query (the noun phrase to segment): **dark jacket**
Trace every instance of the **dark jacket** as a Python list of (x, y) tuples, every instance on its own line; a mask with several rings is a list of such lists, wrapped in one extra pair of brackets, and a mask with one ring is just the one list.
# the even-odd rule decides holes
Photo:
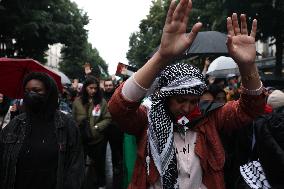
[(269, 182), (273, 189), (280, 189), (284, 188), (284, 112), (275, 112), (268, 115), (262, 116), (255, 121), (255, 132), (256, 144), (255, 157), (258, 158), (263, 168), (267, 178)]
[[(247, 189), (251, 188), (245, 183), (240, 173), (240, 166), (254, 160), (259, 160), (263, 168), (269, 183), (273, 189), (284, 188), (284, 116), (284, 107), (273, 110), (275, 111), (269, 114), (263, 115), (254, 120), (248, 127), (245, 127), (231, 135), (223, 140), (227, 154), (225, 168), (225, 177), (226, 185), (231, 188), (238, 189)], [(255, 143), (253, 147), (253, 134), (255, 138)]]
[[(55, 126), (56, 130), (55, 131), (58, 144), (58, 149), (59, 155), (58, 155), (57, 178), (56, 189), (79, 189), (82, 183), (84, 174), (84, 164), (83, 149), (81, 145), (80, 133), (76, 126), (75, 121), (71, 117), (66, 115), (61, 112), (57, 111), (54, 118)], [(16, 117), (1, 131), (0, 138), (0, 175), (0, 189), (13, 189), (17, 172), (16, 168), (17, 160), (25, 139), (25, 134), (27, 130), (30, 126), (27, 122), (27, 117), (25, 113)]]

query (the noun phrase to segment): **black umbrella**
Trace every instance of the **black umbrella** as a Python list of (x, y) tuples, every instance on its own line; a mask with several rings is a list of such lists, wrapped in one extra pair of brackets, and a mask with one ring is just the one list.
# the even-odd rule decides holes
[[(203, 32), (199, 32), (197, 35), (190, 48), (186, 49), (184, 53), (176, 58), (176, 60), (184, 59), (189, 58), (195, 56), (206, 56), (210, 55), (219, 56), (228, 56), (228, 50), (226, 44), (227, 38), (227, 34), (222, 33), (217, 31), (205, 31)], [(151, 58), (158, 49), (158, 47), (146, 58)], [(256, 53), (257, 55), (261, 55), (257, 52)]]
[(215, 31), (205, 31), (203, 32), (199, 32), (196, 37), (191, 46), (186, 50), (184, 54), (186, 57), (190, 56), (203, 54), (208, 55), (217, 55), (219, 56), (224, 55), (228, 55), (228, 52), (226, 44), (227, 36), (226, 34)]
[[(176, 58), (177, 59), (183, 59), (198, 55), (214, 55), (219, 56), (224, 55), (228, 55), (228, 51), (226, 45), (227, 35), (223, 33), (215, 31), (206, 31), (202, 32), (199, 32), (196, 37), (192, 44), (183, 54)], [(147, 57), (151, 58), (158, 49), (158, 47)]]

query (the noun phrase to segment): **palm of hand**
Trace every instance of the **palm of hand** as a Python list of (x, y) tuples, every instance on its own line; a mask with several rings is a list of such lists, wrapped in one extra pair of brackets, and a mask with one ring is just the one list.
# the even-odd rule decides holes
[(186, 34), (185, 36), (186, 26), (184, 23), (177, 21), (175, 21), (167, 25), (165, 25), (163, 34), (161, 42), (161, 48), (163, 48), (163, 52), (169, 56), (173, 56), (171, 57), (181, 54), (187, 48), (188, 44), (188, 40)]
[(85, 74), (90, 74), (92, 72), (90, 67), (86, 67), (85, 70)]
[(249, 64), (254, 63), (255, 59), (256, 53), (255, 39), (253, 37), (246, 35), (238, 35), (232, 37), (232, 47), (230, 51), (229, 49), (229, 53), (233, 59), (237, 62), (245, 64)]

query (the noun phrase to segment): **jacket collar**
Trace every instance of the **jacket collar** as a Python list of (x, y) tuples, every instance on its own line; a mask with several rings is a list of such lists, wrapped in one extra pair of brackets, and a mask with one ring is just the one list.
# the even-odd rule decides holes
[[(54, 120), (55, 128), (57, 129), (65, 127), (64, 121), (63, 119), (63, 115), (62, 115), (63, 113), (59, 111), (56, 111)], [(16, 117), (16, 119), (17, 119), (24, 123), (24, 124), (26, 123), (28, 118), (27, 119), (27, 114), (25, 113), (23, 113)]]

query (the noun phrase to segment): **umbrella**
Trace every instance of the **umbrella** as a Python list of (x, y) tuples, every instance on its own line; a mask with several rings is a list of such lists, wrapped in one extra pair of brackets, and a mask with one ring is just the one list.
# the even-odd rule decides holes
[(71, 83), (70, 79), (62, 72), (57, 70), (53, 70), (54, 72), (58, 74), (61, 78), (61, 81), (62, 85), (70, 85)]
[(228, 50), (226, 44), (227, 36), (226, 34), (215, 31), (206, 31), (202, 32), (199, 32), (196, 37), (191, 46), (185, 51), (184, 56), (190, 56), (203, 54), (212, 55), (226, 55), (228, 54)]
[(229, 57), (221, 56), (217, 58), (209, 65), (208, 70), (206, 74), (210, 75), (211, 76), (222, 78), (226, 77), (227, 75), (232, 74), (239, 75), (239, 70), (237, 65), (233, 59)]
[[(187, 49), (186, 49), (184, 53), (175, 59), (182, 59), (197, 55), (220, 55), (218, 56), (224, 55), (228, 55), (228, 52), (226, 44), (227, 36), (226, 34), (215, 31), (206, 31), (202, 32), (199, 32), (196, 37), (191, 46)], [(147, 57), (151, 58), (158, 49), (158, 47)]]
[(53, 71), (45, 67), (38, 62), (32, 59), (20, 59), (4, 58), (0, 58), (0, 93), (2, 93), (11, 98), (22, 98), (23, 96), (23, 90), (22, 86), (24, 78), (26, 75), (32, 72), (42, 72), (46, 73), (54, 79), (57, 85), (59, 90), (62, 91), (61, 77)]
[[(227, 34), (222, 33), (217, 31), (204, 31), (202, 32), (198, 32), (198, 33), (195, 39), (189, 48), (185, 50), (185, 52), (181, 55), (176, 58), (176, 60), (185, 59), (194, 56), (199, 55), (203, 55), (207, 56), (209, 55), (222, 56), (227, 56), (228, 54), (228, 50), (226, 44), (227, 38)], [(152, 52), (148, 58), (152, 57), (154, 54), (158, 49), (159, 48), (156, 48), (153, 53)], [(261, 55), (257, 52), (256, 51), (257, 55)]]

